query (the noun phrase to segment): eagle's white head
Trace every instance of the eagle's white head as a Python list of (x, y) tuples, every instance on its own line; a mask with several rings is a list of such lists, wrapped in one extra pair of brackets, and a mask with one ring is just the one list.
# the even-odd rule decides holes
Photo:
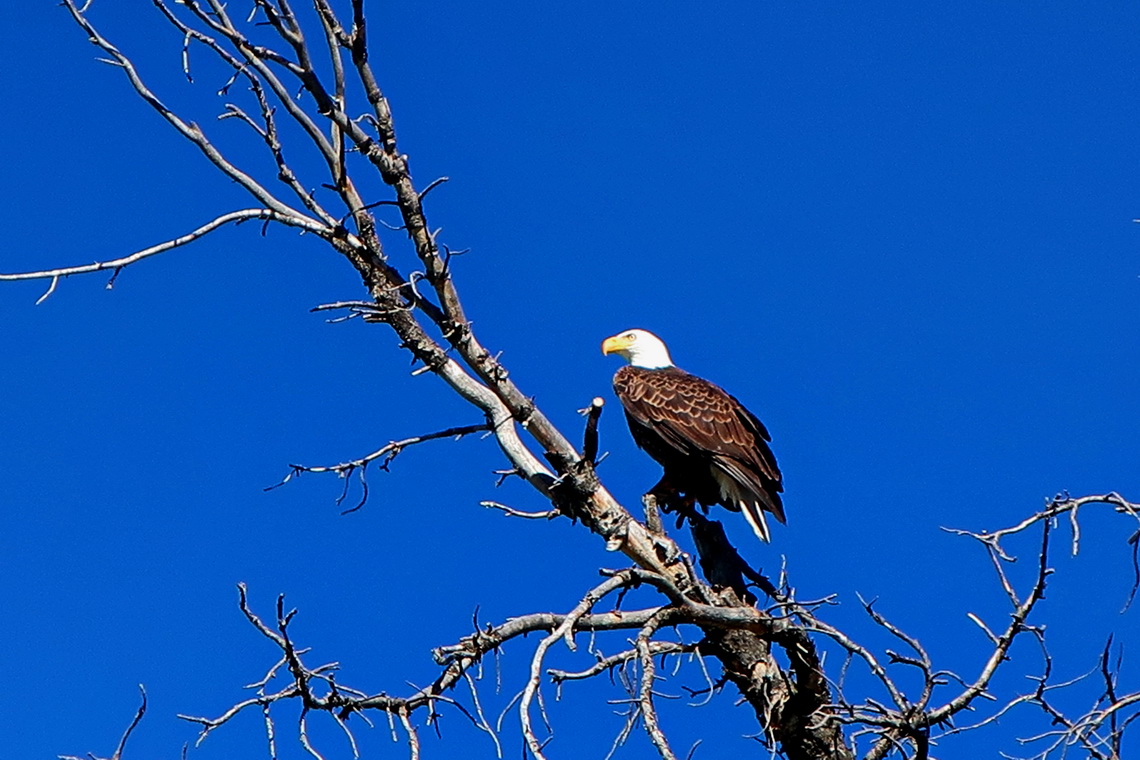
[(616, 354), (628, 360), (632, 366), (647, 369), (656, 369), (674, 366), (666, 346), (658, 337), (647, 331), (639, 329), (630, 329), (606, 339), (602, 344), (602, 354)]

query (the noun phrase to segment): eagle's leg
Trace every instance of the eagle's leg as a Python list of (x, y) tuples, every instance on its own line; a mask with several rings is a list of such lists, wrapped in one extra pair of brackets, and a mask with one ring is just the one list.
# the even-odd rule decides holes
[(663, 476), (661, 480), (650, 489), (645, 495), (654, 497), (659, 507), (664, 511), (674, 511), (683, 501), (680, 491), (670, 482), (667, 476)]
[(677, 527), (680, 528), (688, 515), (695, 514), (695, 499), (691, 496), (682, 495), (678, 488), (672, 483), (666, 474), (645, 496), (653, 496), (662, 512), (673, 512), (677, 514)]

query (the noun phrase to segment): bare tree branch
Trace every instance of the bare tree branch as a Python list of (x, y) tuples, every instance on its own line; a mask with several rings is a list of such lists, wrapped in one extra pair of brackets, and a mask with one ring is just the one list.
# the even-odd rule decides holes
[(190, 232), (178, 237), (146, 248), (123, 257), (84, 265), (6, 274), (0, 273), (0, 281), (11, 281), (45, 279), (57, 280), (63, 277), (109, 270), (117, 271), (142, 260), (188, 244), (227, 224), (244, 222), (255, 219), (276, 222), (320, 234), (325, 230), (320, 224), (306, 217), (282, 215), (272, 210), (251, 208), (227, 213), (218, 217)]
[[(129, 725), (122, 735), (118, 744), (113, 754), (106, 760), (121, 760), (128, 741), (146, 713), (147, 707), (147, 694), (144, 686), (140, 684), (139, 688), (141, 703), (134, 717)], [(103, 760), (90, 753), (89, 753), (86, 759), (82, 759), (76, 756), (66, 755), (59, 756), (60, 760)]]
[(290, 472), (279, 482), (264, 490), (274, 490), (305, 473), (335, 473), (345, 480), (345, 486), (341, 496), (337, 500), (338, 505), (342, 503), (348, 492), (349, 478), (359, 470), (363, 494), (360, 501), (356, 506), (345, 511), (345, 513), (357, 511), (363, 507), (368, 498), (369, 492), (366, 474), (368, 466), (374, 461), (383, 459), (379, 467), (387, 472), (394, 458), (408, 447), (429, 441), (447, 438), (458, 439), (476, 432), (492, 432), (487, 424), (481, 424), (453, 427), (444, 430), (391, 442), (360, 458), (335, 465), (314, 466), (294, 464), (290, 465)]

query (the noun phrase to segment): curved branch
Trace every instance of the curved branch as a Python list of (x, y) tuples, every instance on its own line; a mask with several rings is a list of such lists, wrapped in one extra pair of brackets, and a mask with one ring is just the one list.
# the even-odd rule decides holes
[(63, 4), (88, 35), (91, 42), (112, 57), (114, 65), (121, 67), (138, 95), (174, 127), (180, 134), (199, 148), (207, 158), (225, 174), (243, 187), (265, 206), (284, 216), (303, 217), (299, 212), (279, 200), (267, 189), (228, 160), (210, 141), (196, 124), (184, 120), (170, 109), (146, 86), (132, 61), (101, 35), (87, 19), (83, 11), (75, 5), (74, 0), (63, 0)]
[(90, 264), (18, 273), (0, 274), (0, 281), (12, 281), (57, 278), (108, 270), (118, 270), (142, 260), (188, 244), (227, 224), (244, 222), (254, 219), (276, 222), (322, 235), (329, 233), (327, 228), (318, 221), (295, 212), (283, 213), (265, 208), (252, 208), (226, 213), (190, 232), (176, 238), (154, 245), (120, 258)]
[[(623, 571), (613, 576), (589, 591), (579, 603), (548, 636), (539, 643), (531, 660), (529, 677), (520, 701), (519, 714), (522, 732), (530, 752), (539, 760), (544, 760), (545, 756), (542, 751), (543, 743), (537, 739), (530, 718), (530, 709), (540, 685), (544, 658), (549, 648), (560, 639), (565, 639), (568, 646), (574, 649), (573, 640), (574, 628), (579, 620), (592, 609), (594, 605), (608, 594), (636, 583), (636, 577), (631, 571)], [(649, 620), (657, 618), (655, 613)]]
[[(114, 752), (107, 760), (121, 760), (128, 741), (146, 713), (148, 705), (147, 692), (141, 683), (138, 687), (140, 693), (141, 703), (133, 719), (121, 737), (119, 742)], [(80, 757), (68, 755), (61, 755), (58, 760), (81, 760)], [(93, 754), (89, 753), (85, 760), (101, 760)]]
[(446, 438), (458, 439), (477, 432), (487, 432), (491, 429), (486, 423), (473, 425), (460, 426), (391, 442), (360, 458), (334, 465), (313, 466), (296, 464), (290, 465), (290, 473), (279, 482), (263, 490), (269, 491), (278, 488), (304, 473), (335, 473), (342, 478), (347, 478), (358, 469), (361, 471), (361, 480), (364, 485), (365, 495), (359, 505), (350, 511), (355, 511), (364, 505), (367, 498), (367, 484), (363, 474), (370, 463), (382, 458), (384, 462), (379, 466), (386, 471), (393, 459), (405, 449), (424, 442)]
[(654, 687), (657, 678), (653, 652), (650, 639), (666, 619), (668, 611), (664, 610), (648, 621), (639, 632), (635, 642), (635, 646), (642, 669), (642, 673), (638, 695), (638, 701), (647, 733), (663, 760), (677, 760), (661, 727), (653, 701)]

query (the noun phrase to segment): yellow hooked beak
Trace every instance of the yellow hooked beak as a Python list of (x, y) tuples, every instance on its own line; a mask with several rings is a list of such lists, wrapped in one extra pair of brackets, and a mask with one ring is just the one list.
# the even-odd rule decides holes
[(603, 355), (614, 354), (622, 355), (628, 349), (632, 342), (625, 334), (610, 337), (604, 340), (601, 347)]

